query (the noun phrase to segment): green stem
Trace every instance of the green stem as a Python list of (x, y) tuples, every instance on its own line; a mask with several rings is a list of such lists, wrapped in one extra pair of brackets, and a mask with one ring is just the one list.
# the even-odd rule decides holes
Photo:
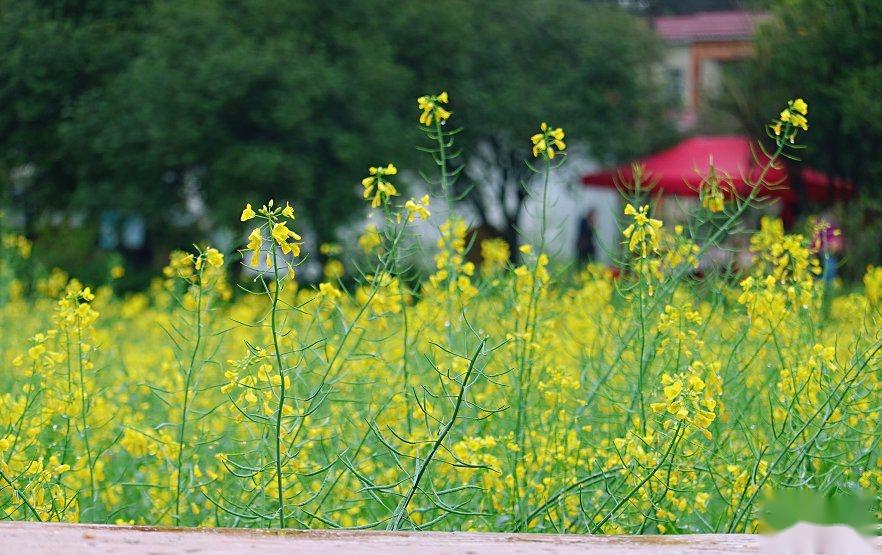
[(82, 336), (81, 321), (77, 316), (77, 339), (78, 363), (80, 387), (81, 413), (81, 421), (84, 444), (87, 454), (87, 459), (89, 468), (90, 488), (90, 497), (91, 503), (90, 508), (94, 513), (94, 509), (96, 502), (96, 493), (94, 475), (94, 465), (91, 452), (87, 423), (87, 412), (86, 395), (83, 365)]
[(440, 181), (443, 194), (445, 198), (448, 220), (453, 212), (451, 195), (449, 190), (448, 175), (447, 177), (446, 164), (447, 160), (446, 155), (446, 146), (444, 142), (444, 136), (440, 120), (435, 115), (435, 129), (439, 152), (437, 162), (440, 169)]
[(284, 504), (284, 492), (282, 474), (281, 443), (282, 418), (286, 392), (285, 383), (285, 373), (278, 339), (277, 326), (277, 308), (281, 286), (277, 261), (277, 253), (274, 243), (271, 248), (273, 253), (273, 267), (275, 286), (273, 293), (271, 315), (271, 332), (273, 336), (274, 349), (280, 380), (280, 387), (279, 400), (276, 413), (275, 432), (275, 459), (277, 490), (279, 501), (279, 518), (280, 528), (285, 529), (286, 523)]
[(413, 482), (404, 499), (399, 506), (389, 527), (390, 530), (398, 530), (402, 519), (407, 513), (407, 509), (416, 492), (425, 473), (444, 440), (451, 430), (456, 421), (468, 387), (468, 383), (475, 366), (478, 357), (482, 352), (487, 339), (482, 339), (472, 358), (463, 379), (457, 397), (450, 420), (439, 434), (430, 451), (421, 464), (414, 478)]
[(530, 297), (525, 322), (524, 332), (529, 334), (528, 340), (521, 345), (518, 360), (518, 391), (515, 428), (517, 441), (521, 448), (514, 456), (515, 466), (513, 475), (517, 476), (517, 466), (524, 451), (524, 431), (527, 426), (527, 414), (526, 407), (532, 383), (532, 362), (538, 319), (538, 306), (539, 294), (541, 289), (538, 283), (538, 277), (540, 265), (539, 261), (545, 250), (545, 237), (547, 226), (547, 194), (551, 167), (550, 160), (546, 157), (544, 161), (542, 212), (540, 224), (540, 240), (535, 263), (532, 272)]
[(180, 505), (182, 486), (182, 465), (185, 433), (190, 397), (190, 387), (195, 365), (196, 358), (201, 345), (202, 335), (202, 316), (203, 278), (204, 267), (198, 274), (199, 284), (196, 303), (196, 338), (185, 380), (184, 396), (178, 442), (178, 449), (176, 465), (176, 495), (174, 520), (176, 525), (180, 525)]
[(645, 361), (646, 339), (646, 322), (644, 300), (644, 281), (640, 280), (639, 310), (640, 328), (640, 353), (638, 383), (638, 391), (642, 433), (646, 435), (646, 420), (645, 409), (644, 388), (646, 368)]
[(18, 489), (8, 476), (0, 468), (0, 476), (12, 489), (15, 494), (21, 499), (23, 503), (32, 513), (37, 521), (42, 522), (38, 512), (36, 510), (25, 497), (22, 492)]
[(662, 458), (644, 478), (636, 485), (621, 499), (617, 503), (613, 508), (593, 529), (591, 533), (595, 533), (601, 529), (605, 523), (609, 521), (618, 511), (628, 501), (660, 470), (682, 436), (681, 433), (684, 423), (680, 422), (677, 427), (673, 438)]

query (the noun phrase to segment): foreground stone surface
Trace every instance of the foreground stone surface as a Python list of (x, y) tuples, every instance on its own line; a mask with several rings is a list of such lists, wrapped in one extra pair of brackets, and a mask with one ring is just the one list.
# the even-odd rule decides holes
[[(538, 553), (572, 554), (579, 553), (623, 554), (668, 553), (756, 553), (769, 552), (766, 537), (746, 535), (620, 536), (603, 537), (599, 536), (423, 532), (424, 533), (345, 531), (267, 531), (234, 529), (170, 529), (143, 527), (2, 522), (0, 526), (0, 553), (20, 555), (34, 553), (70, 554), (137, 553), (166, 554), (177, 553), (200, 554), (239, 553), (307, 553), (311, 554), (350, 553), (439, 555), (444, 554), (472, 554), (476, 555)], [(882, 553), (882, 543), (875, 539), (871, 552)]]

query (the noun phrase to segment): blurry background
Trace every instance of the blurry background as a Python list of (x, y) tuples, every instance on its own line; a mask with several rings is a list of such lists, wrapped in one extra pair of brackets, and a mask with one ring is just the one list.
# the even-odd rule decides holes
[(112, 265), (125, 264), (127, 287), (142, 287), (173, 249), (208, 240), (229, 252), (242, 243), (238, 215), (245, 202), (260, 203), (269, 198), (292, 201), (312, 245), (345, 240), (365, 222), (359, 182), (369, 166), (395, 162), (402, 171), (401, 185), (415, 193), (423, 157), (413, 147), (422, 140), (416, 124), (416, 96), (448, 90), (466, 170), (460, 188), (475, 187), (462, 208), (475, 227), (515, 243), (519, 224), (529, 236), (532, 218), (528, 198), (518, 191), (531, 135), (542, 120), (565, 129), (572, 152), (566, 171), (559, 174), (553, 196), (559, 215), (554, 235), (561, 259), (573, 256), (579, 217), (593, 206), (599, 243), (615, 235), (616, 191), (584, 189), (580, 175), (656, 152), (694, 134), (742, 134), (761, 139), (764, 125), (789, 98), (804, 97), (811, 107), (804, 162), (830, 175), (853, 181), (856, 193), (846, 204), (812, 202), (795, 177), (790, 226), (819, 211), (838, 215), (847, 246), (845, 275), (860, 275), (865, 265), (881, 258), (879, 184), (882, 173), (882, 6), (877, 0), (667, 0), (479, 0), (411, 1), (207, 0), (130, 2), (121, 0), (0, 0), (0, 205), (6, 214), (1, 224), (34, 240), (34, 265), (63, 268), (89, 282), (101, 282)]

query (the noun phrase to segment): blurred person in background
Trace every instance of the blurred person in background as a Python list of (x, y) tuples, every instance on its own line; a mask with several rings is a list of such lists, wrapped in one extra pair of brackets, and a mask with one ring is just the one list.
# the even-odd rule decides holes
[(580, 266), (584, 266), (588, 263), (593, 262), (596, 258), (596, 243), (595, 239), (596, 233), (596, 215), (595, 210), (591, 207), (582, 217), (579, 222), (578, 226), (576, 250), (577, 254), (577, 260)]
[(841, 229), (836, 220), (831, 214), (825, 213), (813, 221), (812, 226), (813, 231), (812, 250), (818, 254), (822, 267), (821, 279), (826, 282), (831, 283), (835, 280), (837, 271), (837, 256), (844, 250), (844, 241)]

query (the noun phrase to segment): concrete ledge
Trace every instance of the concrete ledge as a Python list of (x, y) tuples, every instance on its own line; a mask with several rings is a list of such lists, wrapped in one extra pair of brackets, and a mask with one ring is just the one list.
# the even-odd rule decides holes
[[(24, 522), (0, 522), (0, 553), (21, 555), (35, 553), (67, 554), (140, 553), (163, 554), (179, 553), (198, 554), (243, 553), (302, 553), (317, 554), (340, 553), (407, 554), (431, 555), (442, 554), (471, 554), (478, 555), (540, 553), (599, 553), (604, 554), (643, 553), (759, 553), (764, 551), (764, 537), (743, 535), (619, 536), (599, 536), (438, 532), (310, 531), (285, 531), (234, 529), (182, 529), (101, 525), (47, 524)], [(882, 543), (874, 541), (875, 552), (882, 552)]]

